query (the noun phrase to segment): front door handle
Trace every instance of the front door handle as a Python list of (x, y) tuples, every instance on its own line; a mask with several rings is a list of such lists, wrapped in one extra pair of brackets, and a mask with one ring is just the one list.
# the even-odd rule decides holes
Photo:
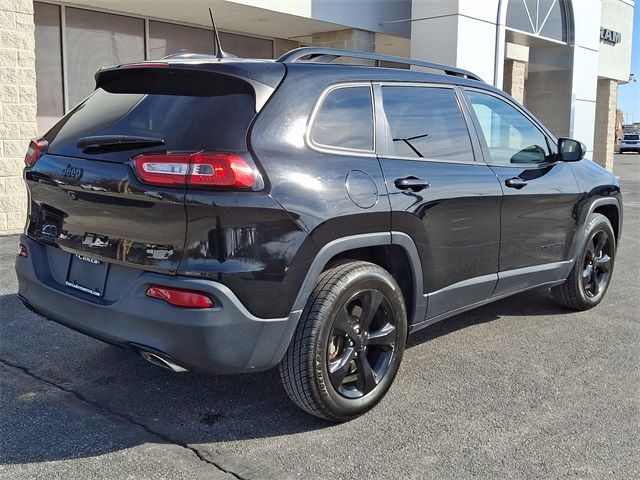
[(529, 183), (519, 177), (514, 177), (505, 180), (505, 185), (510, 188), (520, 189), (524, 187)]
[(403, 178), (399, 178), (394, 181), (394, 185), (401, 190), (405, 190), (409, 189), (415, 192), (417, 192), (429, 187), (430, 187), (430, 183), (428, 181), (412, 176)]

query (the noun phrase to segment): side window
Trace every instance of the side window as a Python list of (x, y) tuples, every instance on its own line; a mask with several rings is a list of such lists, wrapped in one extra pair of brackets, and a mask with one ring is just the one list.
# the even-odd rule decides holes
[(500, 165), (527, 164), (534, 164), (546, 162), (550, 154), (546, 138), (542, 132), (525, 116), (506, 102), (494, 96), (474, 91), (467, 91), (468, 97), (479, 122), (490, 153), (492, 163)]
[(370, 151), (374, 151), (374, 140), (373, 113), (371, 89), (365, 86), (355, 86), (353, 87), (341, 87), (329, 92), (323, 101), (313, 123), (310, 137), (312, 142), (318, 145), (346, 149)]
[(474, 161), (470, 139), (466, 124), (453, 90), (448, 88), (401, 86), (382, 86), (384, 108), (388, 122), (393, 143), (391, 155), (405, 157), (421, 157), (433, 159), (468, 161)]

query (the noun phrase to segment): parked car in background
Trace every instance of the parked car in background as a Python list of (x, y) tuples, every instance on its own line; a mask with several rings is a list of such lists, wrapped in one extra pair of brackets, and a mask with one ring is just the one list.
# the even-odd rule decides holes
[[(320, 48), (302, 48), (288, 53), (276, 61), (230, 59), (184, 54), (159, 61), (122, 65), (98, 71), (95, 92), (28, 148), (24, 173), (29, 192), (28, 218), (16, 263), (20, 299), (33, 311), (89, 335), (139, 352), (145, 359), (177, 372), (186, 370), (225, 373), (255, 372), (277, 366), (288, 396), (305, 411), (332, 421), (350, 420), (372, 408), (389, 389), (400, 366), (408, 334), (463, 311), (536, 287), (551, 287), (561, 304), (578, 311), (598, 306), (609, 286), (622, 227), (622, 200), (617, 177), (584, 157), (585, 146), (573, 139), (556, 139), (535, 117), (512, 98), (462, 69), (404, 58)], [(336, 58), (354, 58), (428, 67), (431, 73), (403, 69), (328, 63)]]
[(629, 152), (640, 153), (640, 133), (625, 133), (620, 143), (619, 151), (621, 154)]

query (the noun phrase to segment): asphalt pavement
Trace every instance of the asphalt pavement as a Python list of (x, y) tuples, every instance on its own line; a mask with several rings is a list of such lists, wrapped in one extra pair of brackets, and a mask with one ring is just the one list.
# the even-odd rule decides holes
[(640, 233), (640, 155), (616, 155), (614, 172), (621, 178), (624, 196), (624, 230), (612, 283), (603, 304), (589, 312), (573, 313), (554, 304), (547, 290), (536, 290), (494, 303), (444, 321), (412, 336), (395, 384), (380, 405), (371, 412), (347, 424), (333, 425), (302, 413), (287, 399), (275, 371), (241, 376), (214, 376), (190, 373), (175, 374), (146, 363), (133, 353), (102, 343), (32, 314), (18, 302), (14, 265), (18, 236), (0, 237), (0, 478), (17, 479), (166, 478), (252, 479), (317, 478), (329, 479), (566, 478), (640, 478)]

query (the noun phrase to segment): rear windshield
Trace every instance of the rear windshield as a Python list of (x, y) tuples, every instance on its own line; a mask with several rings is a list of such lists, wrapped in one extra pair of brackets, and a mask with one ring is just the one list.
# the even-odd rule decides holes
[[(197, 78), (186, 84), (179, 82), (162, 86), (158, 83), (151, 85), (133, 81), (100, 87), (89, 97), (48, 132), (44, 137), (50, 142), (49, 153), (76, 156), (87, 156), (76, 145), (79, 139), (87, 136), (106, 135), (128, 135), (163, 139), (165, 143), (162, 148), (168, 150), (246, 150), (246, 132), (255, 114), (255, 102), (252, 93), (244, 86), (237, 88), (215, 88), (216, 79), (220, 82), (220, 77), (212, 78)], [(93, 155), (108, 160), (125, 159), (131, 157), (131, 150), (124, 152), (110, 152)], [(202, 83), (207, 81), (212, 88)]]
[(640, 140), (640, 134), (629, 134), (624, 136), (624, 140)]

